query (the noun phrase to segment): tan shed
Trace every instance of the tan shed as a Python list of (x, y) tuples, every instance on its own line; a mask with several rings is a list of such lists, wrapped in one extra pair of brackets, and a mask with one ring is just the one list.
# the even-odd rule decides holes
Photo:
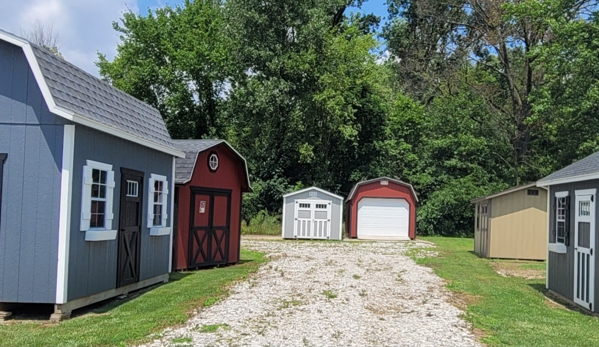
[(516, 187), (491, 195), (471, 200), (475, 205), (475, 244), (474, 249), (475, 253), (483, 257), (517, 259), (545, 260), (547, 255), (547, 189), (537, 187), (535, 182), (527, 185)]

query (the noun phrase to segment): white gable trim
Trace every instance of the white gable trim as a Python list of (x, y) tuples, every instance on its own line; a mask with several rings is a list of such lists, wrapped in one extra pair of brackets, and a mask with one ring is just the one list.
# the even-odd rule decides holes
[(139, 137), (134, 136), (117, 128), (108, 126), (99, 122), (90, 119), (86, 117), (57, 106), (52, 96), (49, 88), (44, 78), (32, 48), (27, 41), (2, 31), (0, 31), (0, 39), (22, 48), (34, 76), (50, 112), (68, 120), (124, 139), (177, 157), (184, 158), (184, 153), (175, 149), (155, 143)]
[(303, 193), (311, 190), (315, 190), (329, 196), (339, 199), (343, 202), (344, 198), (342, 197), (327, 191), (317, 187), (312, 187), (307, 188), (297, 191), (296, 191), (283, 195), (284, 198), (286, 198), (294, 195)]
[(538, 182), (537, 181), (537, 186), (540, 187), (547, 187), (553, 185), (555, 185), (571, 183), (583, 181), (599, 179), (599, 173), (591, 173), (593, 174), (588, 174), (570, 177), (558, 179), (548, 180), (542, 180)]
[(64, 125), (64, 131), (61, 176), (61, 186), (59, 218), (58, 245), (57, 272), (56, 293), (55, 304), (63, 304), (67, 302), (68, 277), (69, 257), (69, 240), (71, 221), (72, 184), (75, 134), (75, 125)]
[(381, 181), (388, 181), (410, 188), (411, 191), (417, 203), (419, 201), (414, 189), (412, 185), (401, 181), (400, 180), (387, 177), (380, 177), (374, 179), (362, 181), (354, 185), (346, 201), (350, 201), (359, 187), (360, 186), (364, 185)]

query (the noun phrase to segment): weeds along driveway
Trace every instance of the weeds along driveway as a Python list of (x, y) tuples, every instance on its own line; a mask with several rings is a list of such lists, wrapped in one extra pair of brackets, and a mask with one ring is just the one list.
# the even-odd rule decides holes
[(200, 312), (183, 327), (164, 331), (150, 346), (194, 345), (199, 346), (469, 346), (478, 346), (467, 324), (459, 317), (463, 312), (448, 303), (451, 294), (431, 269), (416, 265), (405, 253), (411, 248), (428, 246), (423, 244), (382, 242), (378, 243), (350, 242), (312, 242), (243, 240), (242, 248), (264, 252), (272, 259), (248, 280), (233, 287), (228, 298)]

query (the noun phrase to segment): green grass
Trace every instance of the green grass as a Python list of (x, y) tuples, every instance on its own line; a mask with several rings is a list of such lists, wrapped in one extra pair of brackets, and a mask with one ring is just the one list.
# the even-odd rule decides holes
[(324, 295), (329, 299), (332, 299), (337, 298), (338, 294), (331, 290), (325, 290), (321, 293)]
[(14, 322), (0, 326), (0, 346), (124, 346), (149, 340), (148, 335), (160, 331), (165, 327), (183, 324), (197, 307), (212, 305), (221, 297), (227, 294), (228, 287), (237, 280), (245, 279), (247, 275), (257, 270), (260, 265), (266, 261), (262, 253), (241, 250), (241, 263), (233, 266), (183, 273), (173, 273), (169, 283), (153, 288), (130, 300), (113, 301), (88, 313), (51, 326), (45, 321), (34, 321)]
[[(529, 280), (518, 277), (501, 277), (488, 265), (491, 260), (480, 258), (473, 254), (473, 239), (465, 239), (434, 237), (422, 238), (434, 242), (438, 247), (439, 255), (436, 257), (414, 258), (417, 263), (431, 267), (437, 274), (448, 282), (447, 287), (467, 302), (466, 319), (483, 332), (482, 342), (491, 346), (498, 345), (533, 346), (599, 346), (599, 319), (577, 311), (554, 306), (545, 299), (545, 279)], [(543, 268), (544, 263), (530, 265), (536, 269)], [(414, 255), (419, 251), (415, 250), (411, 254)]]
[(185, 337), (181, 338), (175, 338), (171, 340), (172, 343), (177, 344), (186, 343), (190, 343), (192, 342), (192, 338), (188, 337)]

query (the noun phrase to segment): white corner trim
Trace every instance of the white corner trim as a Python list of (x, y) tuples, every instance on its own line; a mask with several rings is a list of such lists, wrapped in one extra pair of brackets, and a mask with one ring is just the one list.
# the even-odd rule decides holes
[[(160, 236), (171, 235), (171, 227), (165, 227), (155, 226), (150, 228), (150, 235), (153, 236)], [(172, 258), (172, 250), (168, 252), (171, 256)]]
[[(546, 204), (547, 206), (546, 213), (547, 223), (547, 227), (545, 235), (546, 239), (546, 244), (548, 244), (549, 239), (549, 235), (551, 228), (551, 200), (553, 200), (549, 198), (551, 195), (551, 187), (546, 187), (547, 191), (547, 200)], [(548, 269), (549, 263), (549, 250), (547, 246), (547, 250), (546, 263), (547, 263), (545, 273), (546, 271), (546, 278), (545, 285), (546, 289), (549, 289), (549, 273)]]
[(560, 192), (556, 192), (555, 195), (556, 198), (565, 197), (566, 197), (570, 194), (569, 193), (568, 191), (562, 191)]
[(340, 205), (340, 213), (339, 222), (339, 226), (338, 228), (340, 233), (339, 236), (339, 240), (342, 240), (343, 238), (343, 204), (343, 200)]
[[(285, 232), (284, 234), (285, 229), (286, 217), (286, 212), (287, 197), (284, 196), (283, 199), (283, 207), (281, 224), (282, 226), (282, 231), (281, 235), (283, 240), (285, 237)], [(240, 223), (241, 225), (241, 220)], [(241, 229), (240, 232), (241, 234)]]
[(548, 243), (548, 251), (556, 253), (567, 253), (567, 247), (562, 243)]
[[(175, 192), (175, 179), (176, 161), (176, 157), (173, 157), (172, 162), (172, 172), (171, 189), (170, 194), (171, 192), (170, 204), (171, 202), (170, 215), (170, 228), (174, 231), (174, 219), (178, 217), (174, 215)], [(169, 266), (168, 270), (169, 274), (172, 270), (173, 246), (173, 234), (175, 233), (170, 231), (169, 250)], [(147, 203), (150, 203), (149, 199)]]
[(67, 302), (68, 279), (69, 255), (69, 247), (71, 218), (72, 186), (75, 136), (75, 125), (64, 125), (63, 146), (61, 174), (61, 183), (60, 204), (59, 219), (58, 242), (57, 274), (56, 291), (56, 296), (55, 298), (56, 304), (63, 304)]
[(85, 241), (104, 241), (115, 240), (117, 235), (117, 230), (110, 230), (102, 229), (98, 230), (90, 229), (85, 232)]
[(575, 196), (584, 195), (595, 195), (597, 190), (594, 187), (593, 189), (575, 190)]

